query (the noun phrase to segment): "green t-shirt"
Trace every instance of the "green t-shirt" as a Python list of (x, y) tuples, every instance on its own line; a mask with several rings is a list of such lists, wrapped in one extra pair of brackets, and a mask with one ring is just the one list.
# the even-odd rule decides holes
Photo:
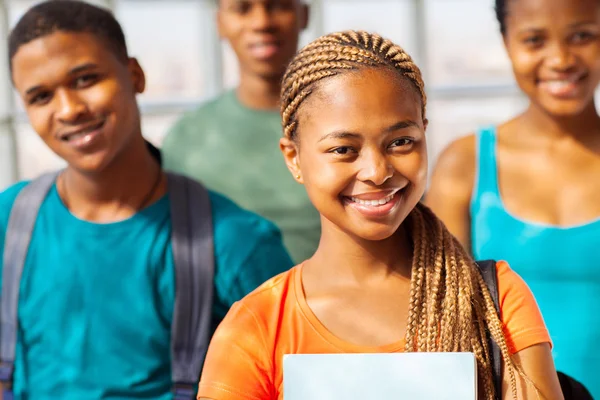
[(184, 116), (172, 127), (163, 144), (162, 151), (166, 168), (199, 180), (212, 190), (222, 193), (244, 208), (251, 210), (275, 223), (281, 230), (285, 244), (295, 262), (300, 262), (312, 256), (317, 247), (320, 235), (320, 217), (308, 198), (304, 187), (296, 182), (286, 167), (279, 145), (282, 132), (280, 116), (277, 112), (253, 110), (241, 104), (234, 91), (229, 91)]

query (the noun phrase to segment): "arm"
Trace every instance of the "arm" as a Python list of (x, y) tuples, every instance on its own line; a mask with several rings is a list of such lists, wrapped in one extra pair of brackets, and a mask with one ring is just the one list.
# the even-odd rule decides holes
[(270, 375), (272, 368), (271, 362), (272, 356), (267, 349), (264, 334), (265, 327), (261, 325), (258, 318), (250, 309), (240, 302), (234, 305), (217, 330), (211, 341), (203, 369), (197, 395), (197, 399), (224, 400), (269, 400), (274, 390)]
[(266, 281), (275, 276), (292, 268), (294, 264), (283, 244), (282, 238), (278, 229), (272, 224), (265, 221), (261, 223), (262, 226), (251, 240), (254, 242), (252, 248), (247, 257), (242, 262), (228, 294), (229, 304), (230, 305), (239, 300), (254, 290)]
[[(552, 357), (549, 343), (540, 343), (522, 350), (512, 356), (512, 360), (523, 373), (525, 378), (515, 371), (517, 394), (518, 399), (526, 400), (531, 399), (564, 400), (564, 399)], [(510, 383), (510, 376), (504, 364), (503, 375), (503, 393), (502, 400), (512, 399), (512, 393)]]
[[(522, 278), (512, 271), (506, 262), (497, 262), (499, 299), (504, 333), (513, 363), (522, 371), (522, 375), (515, 371), (517, 398), (525, 400), (533, 399), (564, 400), (551, 353), (551, 341), (542, 316), (532, 292)], [(503, 373), (503, 399), (512, 399), (509, 373), (504, 364)]]
[(469, 135), (450, 144), (441, 154), (438, 159), (431, 178), (431, 185), (426, 195), (425, 202), (444, 223), (453, 235), (470, 251), (471, 245), (471, 231), (470, 202), (474, 186), (475, 172), (475, 135)]

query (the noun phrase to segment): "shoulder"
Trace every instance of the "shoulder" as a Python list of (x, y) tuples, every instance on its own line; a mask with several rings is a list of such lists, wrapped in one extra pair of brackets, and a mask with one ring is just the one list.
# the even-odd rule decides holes
[(18, 195), (21, 191), (30, 181), (22, 181), (7, 188), (0, 193), (0, 226), (5, 227), (8, 222), (8, 218), (13, 205)]
[(192, 110), (184, 112), (181, 116), (171, 127), (164, 138), (162, 148), (168, 151), (170, 147), (176, 145), (179, 141), (184, 139), (190, 134), (194, 135), (199, 131), (210, 125), (215, 119), (216, 115), (216, 111), (220, 108), (220, 104), (224, 99), (225, 94), (222, 95), (203, 103), (198, 107)]
[(192, 110), (185, 112), (175, 123), (170, 130), (165, 140), (168, 142), (173, 136), (189, 131), (197, 132), (199, 128), (210, 124), (217, 116), (215, 115), (220, 109), (223, 102), (227, 100), (228, 92), (214, 98), (203, 103), (198, 107)]
[(458, 180), (468, 180), (472, 181), (475, 171), (476, 147), (476, 135), (472, 133), (452, 142), (442, 151), (437, 160), (434, 172), (434, 176), (441, 176)]
[(513, 354), (523, 349), (539, 343), (551, 342), (548, 331), (534, 296), (530, 289), (524, 280), (503, 261), (500, 261), (496, 263), (497, 268), (498, 290), (501, 319), (503, 323), (508, 345)]
[(240, 306), (244, 307), (248, 312), (256, 316), (257, 321), (264, 323), (271, 320), (274, 314), (278, 315), (288, 296), (293, 293), (294, 277), (298, 270), (298, 265), (269, 279), (263, 283), (254, 290), (239, 301)]
[(281, 237), (280, 231), (273, 223), (266, 219), (251, 211), (244, 209), (222, 194), (209, 190), (215, 234), (223, 234), (228, 236), (233, 233), (247, 242), (253, 240), (266, 237)]
[(294, 275), (294, 268), (269, 280), (241, 300), (233, 304), (223, 321), (221, 322), (211, 340), (199, 386), (198, 398), (227, 399), (263, 399), (272, 397), (273, 389), (273, 338), (285, 312), (284, 306)]
[(288, 270), (293, 266), (293, 262), (284, 246), (280, 230), (270, 221), (252, 212), (242, 208), (226, 197), (217, 193), (209, 191), (212, 210), (215, 252), (220, 286), (227, 303), (231, 304), (250, 292), (267, 280), (280, 273)]
[(294, 267), (267, 280), (240, 300), (235, 302), (231, 307), (216, 333), (219, 334), (219, 329), (229, 332), (237, 332), (246, 334), (252, 332), (261, 338), (264, 344), (268, 342), (268, 338), (272, 332), (272, 324), (279, 325), (279, 320), (285, 308), (286, 301), (289, 295), (293, 293), (294, 278), (297, 267)]
[[(474, 133), (454, 141), (444, 149), (437, 159), (431, 178), (431, 182), (425, 198), (425, 203), (449, 225), (454, 234), (458, 234), (458, 226), (462, 226), (463, 219), (460, 225), (454, 222), (458, 218), (462, 218), (463, 214), (456, 211), (466, 211), (470, 202), (474, 186), (475, 176), (475, 157), (476, 139)], [(466, 236), (460, 238), (464, 244)]]

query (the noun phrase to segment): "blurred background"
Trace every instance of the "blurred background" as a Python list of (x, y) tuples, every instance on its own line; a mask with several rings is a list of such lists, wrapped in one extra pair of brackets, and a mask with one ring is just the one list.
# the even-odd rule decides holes
[[(481, 125), (499, 122), (522, 110), (526, 104), (514, 83), (493, 10), (493, 0), (311, 0), (311, 21), (302, 38), (302, 45), (322, 34), (337, 30), (362, 29), (377, 32), (403, 46), (415, 59), (423, 71), (429, 98), (428, 104), (430, 164), (451, 140), (472, 131)], [(237, 65), (233, 53), (219, 38), (216, 32), (214, 0), (97, 0), (91, 2), (111, 8), (124, 28), (130, 53), (138, 58), (147, 75), (147, 90), (139, 99), (143, 115), (143, 133), (151, 141), (159, 146), (168, 128), (183, 111), (192, 108), (237, 83)], [(37, 2), (32, 0), (3, 0), (0, 11), (0, 26), (2, 37), (0, 56), (0, 191), (17, 180), (31, 178), (45, 171), (62, 166), (62, 162), (47, 149), (29, 126), (20, 102), (10, 84), (6, 46), (6, 38), (9, 30), (26, 9)]]

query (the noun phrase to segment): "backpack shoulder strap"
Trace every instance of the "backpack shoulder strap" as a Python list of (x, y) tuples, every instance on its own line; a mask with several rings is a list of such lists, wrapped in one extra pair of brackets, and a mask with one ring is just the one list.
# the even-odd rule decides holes
[[(497, 312), (500, 316), (499, 297), (496, 264), (495, 260), (486, 260), (484, 261), (477, 261), (477, 264), (481, 272), (481, 274), (489, 290)], [(502, 394), (502, 357), (500, 349), (496, 342), (490, 337), (488, 332), (488, 340), (491, 351), (492, 365), (494, 377), (494, 385), (497, 399), (500, 399)]]
[(43, 175), (27, 184), (16, 197), (12, 207), (6, 232), (3, 253), (2, 288), (0, 310), (0, 379), (5, 385), (10, 387), (12, 383), (17, 337), (18, 319), (17, 310), (19, 298), (20, 281), (22, 274), (39, 209), (60, 172), (56, 171)]
[(174, 399), (195, 399), (198, 381), (210, 339), (213, 291), (214, 261), (214, 246), (211, 207), (208, 191), (198, 182), (174, 173), (167, 173), (171, 212), (172, 234), (172, 245), (176, 274), (176, 294), (171, 336), (171, 359)]

